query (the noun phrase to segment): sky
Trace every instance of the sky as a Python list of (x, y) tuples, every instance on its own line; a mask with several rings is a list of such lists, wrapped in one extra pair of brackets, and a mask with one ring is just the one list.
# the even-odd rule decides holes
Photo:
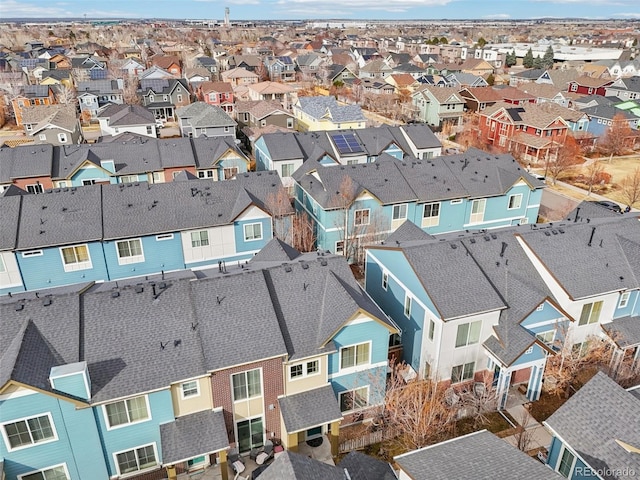
[(221, 20), (224, 16), (224, 7), (230, 7), (230, 20), (346, 19), (463, 19), (494, 20), (525, 19), (547, 17), (558, 18), (617, 19), (640, 19), (640, 0), (346, 0), (106, 0), (102, 1), (90, 0), (0, 0), (0, 20), (8, 18), (83, 18), (144, 18), (203, 19)]

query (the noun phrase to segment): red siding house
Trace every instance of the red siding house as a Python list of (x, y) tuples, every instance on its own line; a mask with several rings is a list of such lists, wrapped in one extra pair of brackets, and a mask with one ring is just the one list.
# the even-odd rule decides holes
[(551, 159), (565, 140), (569, 129), (568, 123), (553, 110), (548, 108), (543, 104), (529, 104), (518, 106), (500, 102), (479, 112), (479, 137), (484, 143), (491, 145), (520, 157), (524, 162), (535, 164)]
[(568, 83), (568, 92), (586, 95), (597, 95), (606, 96), (606, 87), (610, 86), (614, 81), (611, 79), (605, 79), (586, 76), (582, 76)]
[(207, 81), (200, 84), (197, 89), (196, 92), (198, 99), (211, 105), (218, 106), (222, 108), (227, 114), (231, 115), (234, 110), (234, 97), (233, 88), (231, 84), (227, 82), (213, 82)]

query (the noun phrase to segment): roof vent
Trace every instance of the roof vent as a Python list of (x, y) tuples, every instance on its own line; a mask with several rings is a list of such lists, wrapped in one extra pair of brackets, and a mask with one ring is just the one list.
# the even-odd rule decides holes
[(328, 264), (327, 260), (323, 258), (320, 262), (322, 266), (327, 266)]
[(144, 287), (140, 284), (137, 284), (135, 288), (135, 293), (142, 293), (144, 291)]
[(290, 273), (292, 271), (292, 267), (290, 265), (286, 265), (288, 266), (285, 266), (284, 270), (286, 271), (284, 272)]
[(52, 300), (51, 297), (47, 296), (43, 301), (42, 305), (46, 307), (52, 304)]
[(15, 306), (15, 310), (16, 312), (21, 311), (24, 309), (24, 304), (22, 301), (21, 303), (17, 303)]
[(111, 298), (116, 298), (120, 296), (120, 295), (119, 291), (115, 290), (111, 292)]
[(457, 245), (454, 243), (452, 243), (451, 246), (451, 248), (455, 250), (456, 248), (457, 250)]

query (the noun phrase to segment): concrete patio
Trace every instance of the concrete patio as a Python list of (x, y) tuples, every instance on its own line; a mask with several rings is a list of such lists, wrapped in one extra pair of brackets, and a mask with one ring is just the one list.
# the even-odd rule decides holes
[[(297, 453), (331, 465), (335, 465), (331, 452), (331, 445), (329, 439), (323, 435), (321, 444), (317, 447), (313, 447), (304, 442), (298, 445), (298, 449)], [(213, 465), (204, 469), (178, 475), (178, 480), (222, 480), (221, 466), (217, 465)], [(245, 470), (236, 476), (230, 465), (227, 466), (228, 470), (228, 479), (231, 480), (251, 479), (252, 472), (260, 466), (246, 454), (241, 457), (245, 466)]]

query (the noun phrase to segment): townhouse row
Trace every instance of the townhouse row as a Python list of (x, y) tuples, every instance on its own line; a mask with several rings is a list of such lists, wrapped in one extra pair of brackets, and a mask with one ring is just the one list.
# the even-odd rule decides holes
[(133, 135), (113, 142), (59, 146), (47, 144), (0, 148), (0, 193), (12, 185), (32, 193), (43, 193), (46, 189), (75, 187), (100, 183), (115, 184), (139, 182), (159, 183), (170, 182), (182, 172), (186, 172), (189, 176), (217, 181), (233, 178), (237, 174), (246, 173), (249, 168), (249, 160), (230, 137), (177, 138), (165, 140)]
[(217, 182), (196, 179), (159, 184), (141, 182), (112, 185), (92, 185), (51, 190), (37, 196), (10, 188), (0, 198), (0, 221), (2, 228), (0, 243), (0, 294), (5, 294), (92, 281), (107, 281), (190, 268), (195, 268), (248, 260), (274, 236), (268, 200), (283, 187), (274, 171), (242, 174), (235, 181)]
[(0, 297), (1, 355), (0, 384), (0, 451), (6, 480), (45, 478), (76, 480), (91, 478), (165, 478), (165, 467), (181, 472), (218, 462), (223, 479), (228, 478), (228, 449), (245, 454), (277, 438), (287, 450), (295, 451), (299, 442), (328, 435), (335, 456), (341, 421), (346, 423), (384, 401), (389, 336), (398, 330), (357, 284), (344, 257), (332, 255), (301, 254), (275, 239), (247, 263), (222, 270), (183, 271), (115, 282), (89, 283)]
[(598, 338), (612, 347), (612, 363), (640, 371), (640, 267), (636, 260), (640, 245), (640, 223), (638, 217), (631, 214), (620, 215), (585, 201), (566, 222), (522, 226), (444, 236), (434, 238), (407, 221), (382, 244), (366, 247), (365, 289), (382, 309), (400, 327), (399, 337), (391, 342), (403, 345), (402, 359), (420, 375), (453, 384), (461, 384), (475, 380), (493, 383), (498, 396), (498, 408), (504, 408), (513, 388), (525, 384), (527, 398), (532, 401), (539, 399), (547, 359), (566, 348), (583, 349)]

